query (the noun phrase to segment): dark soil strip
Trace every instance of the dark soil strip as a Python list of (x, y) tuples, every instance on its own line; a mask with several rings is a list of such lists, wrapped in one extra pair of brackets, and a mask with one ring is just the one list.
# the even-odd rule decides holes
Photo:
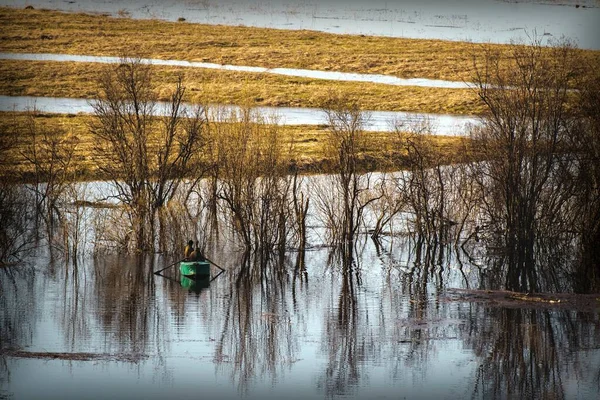
[(445, 301), (454, 302), (478, 302), (498, 307), (519, 308), (552, 309), (560, 309), (595, 312), (600, 311), (600, 294), (586, 294), (554, 293), (523, 293), (508, 291), (494, 290), (447, 289), (443, 297)]
[(147, 358), (147, 355), (135, 354), (119, 354), (97, 353), (74, 353), (52, 352), (30, 352), (19, 350), (0, 350), (0, 356), (20, 358), (28, 358), (47, 359), (58, 360), (81, 361), (110, 361), (133, 362), (135, 363)]

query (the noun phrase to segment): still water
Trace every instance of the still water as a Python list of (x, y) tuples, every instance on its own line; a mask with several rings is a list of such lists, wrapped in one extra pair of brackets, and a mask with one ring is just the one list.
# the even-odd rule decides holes
[[(411, 237), (404, 235), (387, 236), (379, 244), (363, 236), (355, 265), (342, 267), (331, 258), (331, 249), (321, 242), (322, 227), (314, 225), (302, 269), (297, 262), (299, 253), (288, 251), (282, 268), (252, 268), (228, 239), (211, 244), (207, 256), (226, 271), (213, 267), (211, 282), (194, 282), (183, 279), (172, 264), (176, 257), (148, 255), (89, 254), (72, 263), (42, 244), (33, 256), (16, 266), (0, 269), (0, 397), (19, 399), (161, 399), (166, 398), (267, 399), (380, 399), (545, 398), (596, 399), (600, 390), (600, 316), (597, 305), (583, 307), (504, 301), (486, 298), (484, 291), (468, 298), (458, 289), (483, 289), (486, 271), (451, 249), (436, 268), (424, 272)], [(151, 273), (168, 267), (160, 276)]]
[[(440, 135), (467, 136), (469, 126), (476, 126), (481, 124), (479, 117), (447, 114), (436, 114), (393, 111), (364, 111), (365, 120), (364, 127), (366, 131), (393, 131), (396, 122), (404, 123), (408, 126), (418, 126), (423, 123), (429, 123), (431, 134)], [(0, 95), (0, 112), (25, 111), (35, 109), (40, 112), (51, 113), (60, 113), (75, 114), (80, 113), (93, 114), (93, 109), (88, 99), (18, 96), (8, 96)], [(280, 125), (323, 125), (328, 123), (326, 116), (322, 109), (293, 107), (256, 107), (255, 110), (265, 116), (273, 116)], [(216, 112), (225, 112), (233, 110), (239, 110), (239, 107), (231, 105), (211, 105)], [(168, 111), (165, 103), (158, 103), (156, 114), (165, 115)], [(193, 104), (185, 104), (184, 107), (193, 107)]]
[(161, 19), (175, 21), (184, 16), (187, 22), (208, 24), (239, 25), (298, 30), (305, 29), (341, 34), (357, 34), (383, 36), (499, 43), (509, 43), (513, 40), (527, 41), (532, 32), (549, 37), (558, 38), (565, 36), (571, 38), (582, 48), (599, 49), (599, 26), (600, 10), (597, 0), (406, 0), (399, 1), (381, 0), (257, 0), (246, 1), (236, 0), (176, 0), (167, 2), (160, 0), (10, 0), (3, 2), (10, 6), (22, 8), (29, 6), (77, 12), (100, 12), (116, 16), (146, 19)]

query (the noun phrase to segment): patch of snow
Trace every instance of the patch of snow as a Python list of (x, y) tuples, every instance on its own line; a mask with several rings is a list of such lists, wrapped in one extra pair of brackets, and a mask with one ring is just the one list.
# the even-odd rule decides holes
[[(181, 67), (215, 69), (234, 71), (271, 74), (318, 79), (341, 81), (353, 81), (375, 83), (400, 86), (413, 86), (437, 88), (469, 88), (474, 86), (472, 83), (418, 78), (404, 79), (389, 75), (352, 73), (284, 68), (271, 68), (248, 66), (227, 65), (179, 60), (145, 59), (141, 59), (142, 62), (154, 65), (177, 66)], [(118, 63), (122, 60), (118, 57), (38, 53), (0, 53), (0, 60), (52, 61), (65, 62), (114, 63)]]

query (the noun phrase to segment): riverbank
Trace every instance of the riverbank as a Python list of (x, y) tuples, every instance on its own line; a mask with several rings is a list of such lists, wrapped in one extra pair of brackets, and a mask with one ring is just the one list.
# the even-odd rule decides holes
[[(331, 93), (335, 92), (356, 100), (362, 109), (385, 111), (416, 111), (429, 113), (471, 115), (483, 112), (483, 106), (474, 89), (453, 89), (410, 86), (395, 86), (383, 84), (326, 80), (296, 77), (279, 76), (262, 73), (242, 72), (153, 65), (154, 82), (160, 101), (166, 101), (180, 74), (187, 89), (184, 101), (194, 103), (233, 104), (245, 104), (256, 106), (319, 108)], [(110, 67), (105, 64), (80, 62), (0, 60), (0, 95), (47, 97), (96, 98), (98, 91), (97, 79), (101, 72)]]
[[(52, 132), (55, 142), (67, 143), (74, 148), (70, 163), (70, 170), (66, 173), (73, 180), (103, 180), (111, 178), (104, 175), (96, 166), (103, 156), (95, 151), (95, 140), (88, 128), (93, 116), (78, 114), (59, 114), (39, 113), (34, 115), (33, 120), (40, 131)], [(291, 148), (289, 155), (289, 164), (304, 173), (325, 173), (332, 172), (333, 160), (327, 155), (326, 148), (328, 131), (326, 126), (287, 125), (280, 127), (282, 148)], [(7, 151), (0, 164), (3, 173), (1, 179), (14, 182), (31, 182), (35, 180), (36, 169), (34, 164), (28, 159), (33, 138), (28, 127), (28, 114), (17, 112), (0, 113), (0, 132), (2, 143), (11, 143), (11, 148)], [(403, 151), (398, 144), (400, 137), (395, 132), (365, 132), (365, 144), (360, 154), (361, 169), (366, 171), (402, 168), (402, 157)], [(443, 163), (449, 163), (467, 161), (473, 157), (469, 138), (450, 136), (428, 136), (434, 158)]]

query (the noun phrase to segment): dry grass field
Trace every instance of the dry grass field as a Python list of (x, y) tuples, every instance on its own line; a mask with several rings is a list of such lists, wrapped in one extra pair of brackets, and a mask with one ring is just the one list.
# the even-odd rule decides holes
[[(138, 20), (105, 16), (29, 9), (0, 8), (0, 23), (3, 27), (0, 42), (0, 52), (58, 53), (115, 56), (138, 56), (148, 58), (173, 59), (251, 66), (299, 68), (316, 70), (395, 75), (404, 78), (423, 78), (459, 81), (469, 81), (473, 78), (474, 62), (482, 60), (485, 49), (490, 48), (501, 52), (508, 51), (509, 45), (481, 45), (463, 42), (331, 34), (312, 31), (295, 31), (248, 27), (208, 25), (154, 20)], [(600, 52), (581, 50), (583, 56), (600, 61)]]
[[(65, 132), (57, 139), (70, 141), (75, 146), (72, 175), (78, 179), (93, 180), (107, 178), (100, 174), (96, 167), (101, 156), (94, 151), (95, 142), (87, 127), (93, 116), (77, 114), (62, 115), (41, 113), (33, 116), (34, 120), (40, 131), (55, 132)], [(327, 156), (324, 149), (327, 138), (327, 126), (280, 126), (282, 146), (292, 149), (289, 161), (306, 173), (331, 172), (331, 161)], [(0, 121), (0, 135), (3, 143), (10, 139), (16, 140), (15, 146), (0, 161), (0, 166), (4, 179), (11, 177), (23, 177), (23, 180), (28, 180), (34, 172), (34, 165), (26, 160), (25, 154), (33, 140), (25, 127), (30, 114), (16, 112), (4, 113)], [(403, 151), (398, 145), (399, 135), (388, 132), (365, 132), (365, 144), (360, 155), (364, 169), (384, 169), (392, 167), (389, 163), (394, 158), (397, 162)], [(465, 138), (445, 136), (430, 136), (432, 150), (442, 162), (457, 162), (470, 158), (469, 140)], [(6, 135), (13, 135), (9, 139)]]
[[(311, 31), (298, 31), (232, 26), (221, 26), (112, 17), (99, 14), (64, 13), (56, 11), (0, 7), (0, 53), (44, 53), (170, 59), (250, 66), (296, 68), (316, 70), (392, 75), (403, 78), (422, 78), (458, 81), (473, 81), (475, 65), (483, 60), (486, 49), (509, 54), (510, 45), (483, 45), (460, 42), (330, 34)], [(450, 89), (398, 86), (373, 83), (324, 80), (255, 73), (153, 65), (154, 83), (159, 100), (166, 100), (180, 74), (187, 89), (184, 101), (255, 106), (320, 107), (332, 93), (356, 101), (363, 109), (470, 115), (483, 113), (484, 108), (474, 91), (467, 89)], [(108, 65), (93, 63), (0, 60), (0, 94), (12, 96), (39, 96), (85, 98), (98, 98), (97, 78)], [(58, 126), (77, 144), (74, 165), (78, 176), (87, 179), (101, 179), (94, 166), (93, 140), (86, 127), (91, 116), (75, 115), (39, 115), (35, 116), (36, 122), (51, 129)], [(282, 126), (286, 143), (294, 143), (294, 161), (306, 171), (327, 172), (329, 163), (324, 152), (325, 127), (305, 126)], [(0, 135), (18, 135), (16, 148), (0, 163), (5, 174), (26, 176), (33, 171), (23, 156), (29, 139), (23, 132), (25, 114), (5, 112), (0, 114)], [(365, 168), (386, 168), (386, 159), (400, 153), (394, 133), (370, 133), (362, 155)], [(467, 138), (431, 137), (432, 150), (444, 162), (463, 161), (470, 157)], [(579, 50), (586, 62), (600, 64), (600, 52)]]
[(36, 52), (118, 56), (131, 54), (134, 48), (137, 56), (152, 58), (173, 59), (253, 66), (299, 68), (330, 71), (388, 74), (408, 78), (415, 77), (452, 80), (469, 80), (472, 75), (472, 58), (480, 46), (448, 41), (420, 40), (348, 35), (336, 35), (311, 31), (293, 31), (246, 27), (206, 25), (149, 20), (137, 20), (99, 15), (68, 13), (44, 10), (0, 8), (0, 22), (4, 28), (0, 43), (0, 52)]
[[(279, 76), (266, 74), (163, 66), (153, 66), (154, 80), (161, 101), (165, 101), (172, 90), (179, 74), (183, 75), (187, 91), (185, 101), (227, 104), (245, 104), (253, 106), (298, 107), (320, 107), (331, 92), (340, 92), (347, 98), (356, 100), (362, 109), (389, 111), (414, 111), (430, 113), (475, 114), (482, 112), (482, 105), (472, 89), (449, 89), (385, 85), (360, 82), (343, 82)], [(0, 60), (0, 94), (14, 96), (37, 96), (87, 98), (97, 98), (97, 77), (104, 68), (111, 68), (105, 64), (44, 61)]]

